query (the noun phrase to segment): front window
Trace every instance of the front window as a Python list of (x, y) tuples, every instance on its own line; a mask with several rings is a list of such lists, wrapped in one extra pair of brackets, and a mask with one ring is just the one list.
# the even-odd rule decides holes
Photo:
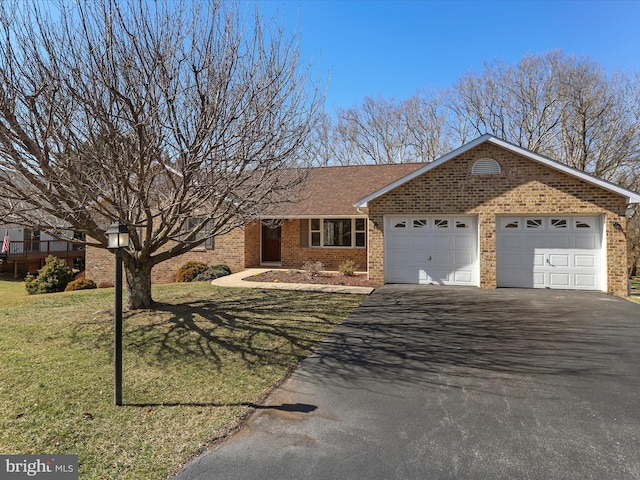
[(315, 247), (321, 246), (321, 219), (312, 219), (310, 223), (311, 235), (311, 245)]
[(350, 247), (352, 241), (351, 237), (352, 229), (352, 223), (351, 219), (325, 219), (323, 223), (324, 229), (324, 246)]
[[(204, 243), (199, 248), (214, 249), (214, 241), (212, 237), (208, 237), (209, 233), (208, 226), (205, 226), (194, 235), (192, 241), (199, 241), (207, 237)], [(186, 229), (185, 234), (187, 234), (193, 230), (197, 228), (204, 222), (209, 221), (203, 216), (194, 216), (188, 218), (186, 224)]]
[(359, 219), (355, 219), (355, 247), (366, 247), (366, 220), (361, 218)]
[(311, 219), (310, 224), (310, 244), (314, 247), (339, 247), (352, 248), (357, 247), (362, 248), (366, 246), (366, 219), (360, 218), (339, 218), (335, 219)]

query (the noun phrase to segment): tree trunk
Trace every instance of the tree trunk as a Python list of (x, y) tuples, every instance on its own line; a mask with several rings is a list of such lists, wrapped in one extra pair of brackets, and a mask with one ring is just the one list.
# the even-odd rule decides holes
[(126, 306), (128, 310), (146, 309), (150, 309), (154, 307), (154, 303), (151, 293), (151, 273), (152, 265), (150, 261), (144, 262), (129, 258), (125, 260), (126, 284)]

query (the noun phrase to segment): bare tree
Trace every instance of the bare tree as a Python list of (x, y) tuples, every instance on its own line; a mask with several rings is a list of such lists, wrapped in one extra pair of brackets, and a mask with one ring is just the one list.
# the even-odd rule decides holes
[(320, 117), (315, 129), (310, 140), (308, 150), (307, 150), (309, 164), (316, 166), (328, 166), (336, 163), (336, 158), (340, 157), (336, 150), (338, 143), (334, 141), (335, 132), (334, 127), (334, 123), (331, 117), (324, 112)]
[(629, 277), (639, 276), (638, 266), (640, 263), (640, 208), (636, 205), (635, 207), (630, 209), (627, 216), (627, 228), (625, 232), (625, 236), (627, 240), (628, 252), (628, 259)]
[(447, 153), (452, 149), (452, 136), (447, 124), (447, 113), (444, 106), (442, 94), (434, 91), (424, 91), (402, 102), (401, 106), (402, 114), (407, 132), (406, 138), (412, 155), (411, 161), (418, 162), (430, 162)]
[(181, 254), (256, 217), (269, 205), (291, 197), (302, 180), (300, 165), (305, 143), (317, 120), (323, 99), (299, 58), (297, 38), (284, 36), (282, 29), (265, 27), (258, 12), (242, 12), (239, 2), (113, 0), (81, 2), (1, 2), (0, 89), (0, 210), (3, 220), (57, 232), (66, 227), (87, 232), (96, 247), (106, 248), (105, 229), (118, 219), (130, 227), (132, 244), (123, 254), (126, 271), (128, 308), (151, 308), (151, 271), (154, 265)]
[(553, 51), (539, 57), (526, 55), (516, 66), (510, 66), (500, 62), (486, 64), (481, 74), (469, 73), (456, 82), (449, 95), (448, 104), (452, 113), (450, 121), (462, 144), (482, 134), (489, 133), (517, 144), (533, 151), (540, 152), (549, 150), (550, 146), (555, 144), (562, 106), (560, 90), (555, 73), (562, 62), (562, 53)]
[(408, 146), (406, 140), (406, 130), (403, 124), (397, 102), (380, 97), (375, 98), (366, 97), (362, 105), (344, 110), (338, 110), (338, 122), (337, 129), (344, 143), (351, 146), (358, 153), (359, 163), (403, 163), (407, 161), (406, 154)]
[(366, 97), (362, 104), (346, 109), (337, 109), (335, 122), (326, 122), (321, 141), (325, 142), (320, 151), (333, 156), (333, 163), (346, 165), (355, 164), (377, 164), (423, 162), (431, 161), (447, 151), (449, 144), (446, 129), (446, 118), (437, 95), (426, 96), (418, 94), (406, 100), (398, 101), (382, 97)]
[(558, 157), (571, 166), (609, 180), (620, 180), (638, 160), (640, 153), (640, 128), (638, 83), (620, 74), (616, 74), (608, 78), (597, 64), (585, 60), (565, 64), (560, 72), (558, 83), (562, 92), (563, 106), (560, 118)]
[(451, 111), (451, 125), (462, 143), (482, 134), (490, 133), (533, 151), (548, 155), (571, 166), (609, 180), (616, 181), (629, 176), (640, 155), (638, 78), (619, 74), (608, 76), (599, 65), (586, 59), (566, 55), (559, 51), (551, 51), (539, 56), (528, 55), (512, 67), (501, 62), (486, 65), (481, 74), (469, 73), (455, 84), (449, 95), (448, 104)]

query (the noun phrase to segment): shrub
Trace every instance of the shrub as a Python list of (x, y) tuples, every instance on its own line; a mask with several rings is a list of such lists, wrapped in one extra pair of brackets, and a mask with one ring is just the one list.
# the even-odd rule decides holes
[(222, 270), (227, 272), (227, 274), (231, 274), (232, 273), (230, 267), (224, 264), (220, 264), (209, 267), (209, 268), (218, 270)]
[(311, 278), (313, 278), (319, 274), (324, 268), (324, 266), (322, 262), (316, 261), (310, 261), (303, 264), (302, 269), (308, 273)]
[(26, 279), (26, 287), (28, 294), (32, 295), (34, 294), (62, 292), (73, 278), (73, 272), (67, 265), (65, 261), (51, 255), (48, 255), (45, 266), (39, 270), (37, 276), (27, 275)]
[(344, 261), (339, 265), (338, 269), (341, 274), (345, 276), (352, 276), (354, 275), (357, 268), (357, 265), (354, 260), (350, 259), (348, 259)]
[(64, 291), (86, 290), (87, 289), (97, 289), (97, 286), (94, 281), (84, 278), (78, 278), (78, 279), (71, 281), (66, 287)]
[(198, 274), (192, 281), (208, 281), (225, 276), (229, 275), (231, 272), (228, 266), (224, 265), (217, 265), (206, 268), (206, 270)]
[(189, 282), (193, 280), (197, 275), (207, 270), (208, 266), (201, 262), (193, 261), (189, 261), (184, 264), (179, 268), (175, 278), (175, 282)]

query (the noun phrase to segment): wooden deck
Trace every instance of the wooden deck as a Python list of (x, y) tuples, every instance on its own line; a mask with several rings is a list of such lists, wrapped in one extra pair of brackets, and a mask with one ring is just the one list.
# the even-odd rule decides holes
[(17, 278), (19, 264), (30, 264), (34, 262), (43, 265), (46, 258), (50, 255), (63, 259), (68, 259), (83, 258), (85, 255), (85, 248), (83, 244), (74, 243), (55, 240), (33, 240), (31, 241), (11, 241), (9, 251), (0, 255), (1, 260), (9, 264), (13, 264), (14, 277)]

